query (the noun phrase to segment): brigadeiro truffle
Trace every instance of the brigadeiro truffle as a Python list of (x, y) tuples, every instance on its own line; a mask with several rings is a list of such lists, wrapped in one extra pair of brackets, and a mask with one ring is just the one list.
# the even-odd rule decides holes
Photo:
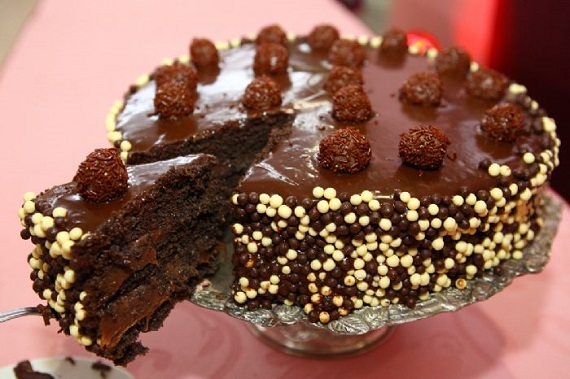
[(326, 136), (319, 144), (318, 161), (320, 166), (331, 171), (338, 173), (354, 174), (363, 170), (369, 165), (371, 158), (371, 148), (369, 140), (359, 131), (354, 128), (350, 127), (336, 130)]
[(500, 141), (509, 142), (514, 142), (524, 125), (524, 119), (521, 110), (515, 105), (511, 103), (502, 103), (494, 106), (485, 112), (481, 120), (481, 128), (492, 138)]
[(403, 57), (407, 53), (408, 49), (407, 35), (404, 31), (397, 29), (392, 29), (385, 33), (382, 37), (382, 42), (379, 49), (379, 53), (383, 56), (388, 57)]
[(332, 114), (335, 119), (346, 122), (362, 122), (372, 118), (372, 109), (370, 101), (366, 93), (362, 87), (357, 85), (348, 85), (338, 90), (333, 97), (333, 103)]
[(212, 67), (217, 67), (219, 62), (219, 55), (214, 43), (207, 39), (200, 38), (196, 38), (192, 40), (190, 47), (190, 53), (191, 59), (193, 63), (197, 68)]
[(458, 47), (446, 47), (439, 52), (436, 58), (436, 69), (439, 74), (460, 77), (464, 77), (470, 71), (471, 58), (468, 52)]
[(443, 86), (441, 81), (437, 74), (422, 72), (411, 75), (399, 91), (399, 98), (402, 102), (415, 105), (422, 105), (437, 106), (440, 104), (442, 96)]
[(307, 37), (307, 41), (310, 46), (313, 50), (317, 50), (326, 51), (330, 49), (335, 41), (339, 39), (340, 37), (339, 31), (333, 26), (326, 24), (322, 24), (314, 27)]
[(274, 24), (262, 28), (258, 33), (256, 40), (256, 43), (259, 45), (265, 43), (276, 43), (287, 47), (288, 41), (286, 32), (278, 25)]
[(485, 100), (499, 100), (504, 94), (508, 85), (508, 80), (506, 76), (492, 69), (481, 68), (476, 71), (470, 73), (467, 77), (466, 89), (468, 94), (473, 97)]
[(159, 86), (166, 82), (171, 81), (179, 82), (181, 84), (187, 85), (189, 89), (196, 89), (197, 85), (197, 74), (194, 68), (176, 61), (173, 64), (160, 66), (155, 70), (152, 76), (158, 86)]
[(188, 85), (183, 82), (175, 81), (167, 81), (157, 86), (157, 87), (154, 99), (154, 105), (155, 111), (161, 119), (174, 119), (192, 114), (194, 110), (194, 106), (197, 99), (197, 92), (188, 87)]
[(276, 43), (264, 43), (257, 46), (255, 55), (253, 68), (256, 75), (274, 75), (287, 72), (289, 60), (289, 51), (283, 46)]
[(442, 131), (435, 127), (430, 125), (421, 125), (412, 128), (405, 133), (400, 135), (399, 150), (399, 155), (405, 165), (424, 170), (435, 170), (441, 167), (447, 151), (447, 146), (450, 142), (447, 135)]
[(81, 163), (76, 174), (72, 180), (76, 182), (78, 192), (85, 200), (95, 203), (102, 203), (113, 199), (125, 193), (128, 187), (128, 174), (125, 166), (120, 157), (119, 150), (114, 148), (97, 149), (88, 155), (85, 161)]
[(364, 47), (355, 40), (338, 39), (332, 44), (328, 57), (330, 63), (336, 66), (362, 67), (367, 58), (367, 53)]
[(280, 90), (277, 84), (270, 78), (266, 76), (263, 76), (256, 78), (247, 86), (241, 103), (249, 110), (262, 111), (281, 105), (282, 100)]
[(362, 75), (359, 69), (343, 66), (335, 66), (329, 73), (324, 83), (323, 87), (327, 92), (331, 96), (335, 94), (339, 89), (348, 85), (363, 85), (363, 80)]

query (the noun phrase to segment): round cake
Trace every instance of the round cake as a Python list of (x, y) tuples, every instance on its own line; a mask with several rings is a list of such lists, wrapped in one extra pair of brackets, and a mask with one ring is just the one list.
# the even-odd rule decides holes
[(326, 324), (363, 307), (388, 307), (393, 303), (410, 307), (447, 288), (466, 289), (470, 280), (486, 274), (500, 276), (503, 261), (523, 259), (525, 248), (542, 229), (542, 194), (558, 162), (559, 142), (554, 121), (527, 93), (526, 88), (491, 69), (479, 66), (463, 48), (425, 49), (409, 44), (406, 33), (395, 29), (377, 37), (344, 38), (332, 25), (319, 25), (304, 36), (287, 35), (279, 25), (268, 25), (256, 35), (217, 44), (203, 38), (193, 38), (186, 55), (166, 60), (150, 73), (141, 76), (113, 106), (106, 120), (108, 137), (115, 148), (105, 153), (126, 164), (126, 172), (101, 164), (82, 163), (73, 181), (36, 195), (26, 194), (20, 216), (24, 229), (22, 236), (37, 245), (29, 257), (36, 292), (48, 302), (43, 315), (56, 318), (66, 334), (71, 334), (92, 351), (123, 365), (146, 350), (138, 340), (139, 332), (158, 328), (176, 301), (190, 299), (197, 281), (214, 270), (215, 249), (222, 227), (233, 232), (233, 284), (227, 290), (233, 302), (251, 311), (283, 304), (302, 307), (310, 322)]
[[(467, 281), (486, 272), (501, 275), (501, 261), (522, 258), (523, 249), (541, 229), (541, 193), (558, 161), (559, 142), (554, 121), (528, 96), (526, 88), (491, 69), (479, 66), (459, 47), (422, 51), (415, 46), (408, 46), (405, 32), (392, 30), (380, 37), (342, 38), (332, 25), (319, 25), (303, 37), (287, 34), (277, 25), (269, 25), (255, 36), (218, 44), (209, 65), (193, 65), (193, 51), (140, 78), (125, 97), (113, 107), (108, 118), (109, 137), (130, 164), (200, 150), (225, 159), (235, 176), (228, 184), (233, 189), (234, 283), (231, 290), (235, 301), (251, 310), (283, 304), (302, 306), (311, 322), (326, 323), (359, 308), (400, 303), (410, 307), (449, 286), (465, 289)], [(161, 111), (165, 67), (180, 74), (176, 66), (190, 67), (192, 104), (187, 112), (171, 118), (171, 111)]]

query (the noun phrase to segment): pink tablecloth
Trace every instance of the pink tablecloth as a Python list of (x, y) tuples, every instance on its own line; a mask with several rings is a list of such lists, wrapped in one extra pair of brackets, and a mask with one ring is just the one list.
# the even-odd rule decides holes
[[(38, 299), (31, 289), (26, 257), (31, 245), (19, 238), (20, 225), (16, 216), (24, 191), (37, 191), (72, 179), (79, 162), (94, 148), (107, 146), (104, 119), (109, 106), (118, 99), (139, 74), (147, 72), (163, 58), (185, 53), (190, 39), (194, 36), (223, 40), (254, 32), (266, 24), (277, 22), (289, 31), (305, 33), (316, 23), (327, 21), (336, 24), (344, 33), (367, 34), (367, 29), (332, 0), (290, 1), (150, 1), (133, 0), (85, 2), (63, 2), (43, 0), (35, 11), (0, 73), (0, 111), (2, 126), (0, 157), (0, 233), (3, 244), (0, 250), (0, 310), (38, 304)], [(487, 301), (457, 312), (398, 327), (395, 334), (380, 347), (364, 355), (336, 360), (315, 360), (291, 357), (267, 347), (250, 334), (242, 322), (225, 315), (186, 304), (179, 305), (160, 331), (145, 336), (144, 340), (152, 352), (127, 367), (139, 378), (259, 378), (322, 377), (341, 378), (414, 377), (555, 378), (567, 376), (567, 358), (570, 354), (570, 277), (566, 272), (570, 264), (569, 209), (566, 205), (559, 234), (554, 244), (551, 262), (542, 274), (518, 279), (506, 291)], [(56, 334), (56, 326), (44, 327), (40, 318), (30, 317), (0, 325), (0, 366), (24, 359), (55, 355), (88, 355), (72, 339)]]

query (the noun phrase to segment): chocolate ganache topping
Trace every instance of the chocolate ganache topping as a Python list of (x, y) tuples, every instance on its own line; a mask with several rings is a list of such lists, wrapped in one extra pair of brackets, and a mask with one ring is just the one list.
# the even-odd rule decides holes
[[(497, 178), (490, 175), (480, 163), (486, 160), (502, 165), (524, 166), (517, 157), (527, 151), (541, 151), (545, 137), (531, 126), (540, 124), (544, 113), (531, 109), (531, 102), (525, 102), (526, 93), (507, 92), (509, 82), (504, 76), (482, 68), (464, 77), (451, 76), (442, 80), (441, 105), (435, 108), (401, 104), (398, 91), (410, 77), (419, 73), (437, 75), (436, 55), (425, 56), (407, 53), (402, 57), (394, 57), (397, 67), (393, 63), (389, 54), (379, 54), (380, 43), (371, 38), (362, 43), (340, 39), (328, 50), (313, 50), (305, 37), (298, 37), (287, 44), (288, 65), (286, 69), (270, 74), (282, 94), (281, 110), (294, 114), (293, 125), (285, 143), (279, 143), (258, 163), (253, 165), (242, 182), (240, 190), (276, 192), (302, 197), (318, 186), (340, 188), (354, 194), (373, 188), (380, 195), (391, 196), (395, 188), (412, 192), (417, 196), (432, 194), (454, 195), (458, 182), (473, 190), (495, 186)], [(128, 142), (127, 154), (135, 154), (165, 143), (173, 143), (205, 133), (213, 133), (222, 124), (248, 119), (247, 110), (240, 106), (246, 88), (256, 78), (255, 59), (261, 46), (244, 38), (237, 44), (221, 46), (219, 72), (213, 77), (199, 77), (197, 88), (198, 96), (193, 114), (174, 120), (159, 119), (152, 108), (157, 85), (154, 80), (144, 80), (127, 95), (125, 104), (115, 110), (114, 141), (117, 146)], [(316, 153), (319, 144), (331, 131), (351, 125), (357, 128), (371, 143), (371, 160), (367, 169), (352, 175), (350, 181), (318, 164)], [(344, 121), (333, 117), (333, 95), (324, 90), (329, 73), (336, 70), (335, 50), (349, 54), (342, 59), (353, 66), (361, 65), (362, 87), (374, 112), (371, 117), (357, 121)], [(433, 125), (446, 134), (452, 142), (448, 147), (446, 164), (437, 171), (424, 171), (402, 164), (399, 154), (400, 135), (420, 123)], [(515, 145), (488, 138), (480, 126), (483, 115), (499, 101), (517, 103), (523, 109), (524, 126)], [(527, 147), (524, 152), (518, 148), (519, 143)]]

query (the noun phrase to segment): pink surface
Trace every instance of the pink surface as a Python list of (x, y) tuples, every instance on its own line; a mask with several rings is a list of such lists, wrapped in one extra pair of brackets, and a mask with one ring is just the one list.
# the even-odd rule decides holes
[[(194, 35), (220, 40), (255, 32), (268, 23), (277, 22), (290, 32), (305, 33), (316, 23), (326, 21), (334, 23), (345, 33), (368, 34), (368, 30), (333, 1), (175, 1), (159, 2), (134, 0), (86, 2), (64, 2), (42, 0), (0, 73), (0, 113), (2, 117), (2, 148), (0, 152), (0, 218), (2, 247), (0, 251), (0, 310), (38, 304), (38, 298), (32, 290), (26, 258), (31, 243), (19, 239), (20, 226), (16, 215), (25, 191), (38, 191), (71, 179), (79, 163), (94, 148), (107, 146), (104, 122), (106, 112), (114, 100), (119, 98), (138, 75), (147, 72), (163, 58), (185, 53), (187, 44)], [(179, 305), (160, 331), (144, 336), (144, 342), (152, 351), (127, 367), (138, 378), (326, 377), (337, 378), (415, 377), (434, 378), (549, 378), (566, 377), (570, 352), (570, 278), (565, 271), (570, 265), (569, 207), (565, 206), (560, 232), (554, 244), (551, 261), (543, 273), (518, 279), (506, 291), (487, 301), (456, 312), (398, 327), (395, 334), (383, 345), (365, 355), (335, 360), (315, 360), (288, 356), (267, 347), (249, 333), (242, 321), (189, 304)], [(24, 359), (55, 355), (88, 355), (73, 339), (58, 335), (56, 325), (45, 327), (39, 317), (28, 317), (0, 325), (0, 366)]]

